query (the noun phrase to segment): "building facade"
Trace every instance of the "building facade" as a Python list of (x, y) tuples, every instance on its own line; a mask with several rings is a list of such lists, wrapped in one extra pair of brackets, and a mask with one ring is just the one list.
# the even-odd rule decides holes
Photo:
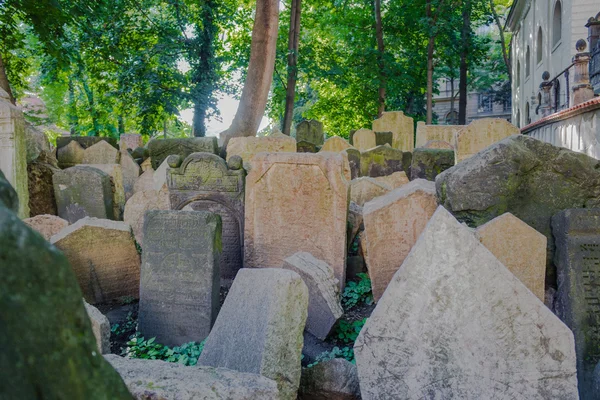
[[(577, 51), (574, 44), (580, 39), (587, 39), (588, 32), (585, 26), (588, 19), (600, 12), (600, 0), (515, 0), (507, 19), (506, 28), (513, 33), (511, 44), (512, 82), (512, 122), (521, 128), (542, 118), (540, 107), (542, 103), (542, 94), (539, 86), (544, 81), (552, 83), (551, 94), (551, 103), (554, 112), (568, 108), (570, 100), (570, 85), (573, 80), (572, 60)], [(548, 72), (547, 76), (543, 77), (544, 72)]]

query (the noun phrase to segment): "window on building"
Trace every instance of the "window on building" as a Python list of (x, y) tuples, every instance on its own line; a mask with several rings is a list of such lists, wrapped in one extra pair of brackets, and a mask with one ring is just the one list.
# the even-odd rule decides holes
[(537, 64), (541, 63), (543, 54), (543, 41), (542, 28), (540, 27), (538, 28), (537, 39), (537, 46), (536, 50), (537, 54)]
[(525, 65), (525, 76), (527, 79), (530, 75), (530, 57), (531, 59), (530, 52), (530, 48), (528, 45), (526, 50)]
[(493, 96), (487, 93), (479, 93), (479, 99), (478, 112), (481, 113), (491, 113), (493, 110)]
[(518, 61), (517, 64), (516, 78), (516, 82), (517, 86), (520, 86), (520, 61)]
[(445, 118), (445, 121), (447, 125), (457, 125), (458, 123), (458, 113), (454, 110), (448, 113)]
[(561, 0), (555, 2), (553, 17), (553, 47), (559, 42), (561, 38), (562, 24), (562, 9)]

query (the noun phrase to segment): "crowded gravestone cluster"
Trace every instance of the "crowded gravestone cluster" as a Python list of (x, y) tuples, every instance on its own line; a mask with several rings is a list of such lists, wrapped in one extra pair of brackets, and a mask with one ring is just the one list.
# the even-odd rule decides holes
[[(0, 383), (0, 399), (35, 398), (155, 399), (600, 399), (600, 161), (520, 134), (518, 129), (504, 120), (482, 119), (465, 126), (417, 126), (401, 112), (386, 112), (370, 128), (352, 131), (349, 141), (337, 136), (326, 138), (318, 121), (305, 121), (297, 126), (295, 138), (281, 134), (231, 139), (224, 153), (214, 138), (154, 139), (144, 146), (141, 135), (122, 135), (120, 141), (96, 137), (58, 138), (56, 148), (11, 140), (0, 151), (0, 310), (0, 368), (12, 374)], [(159, 360), (124, 357), (114, 345), (113, 308), (126, 303), (137, 310), (137, 340), (150, 339), (173, 350), (192, 342), (201, 344), (191, 366)], [(35, 132), (26, 135), (20, 111), (1, 101), (0, 142), (8, 135), (34, 141)], [(372, 300), (355, 307), (367, 276), (371, 287), (364, 290)], [(347, 342), (340, 333), (350, 324), (354, 330)]]

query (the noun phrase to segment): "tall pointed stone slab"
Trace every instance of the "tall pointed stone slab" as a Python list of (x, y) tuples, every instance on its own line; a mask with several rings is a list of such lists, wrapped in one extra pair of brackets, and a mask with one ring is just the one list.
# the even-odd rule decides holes
[(299, 123), (296, 127), (296, 139), (298, 142), (305, 141), (313, 144), (317, 146), (321, 146), (324, 142), (323, 129), (323, 125), (321, 122), (314, 120), (306, 120)]
[(402, 111), (396, 111), (392, 112), (384, 112), (381, 117), (373, 121), (372, 126), (372, 130), (376, 132), (392, 132), (392, 147), (402, 151), (411, 152), (414, 148), (414, 127), (413, 118), (405, 116)]
[(455, 151), (456, 164), (470, 157), (489, 146), (510, 136), (519, 134), (521, 130), (504, 119), (498, 118), (484, 118), (475, 120), (455, 134), (454, 146), (456, 146)]
[(324, 261), (333, 268), (335, 276), (342, 286), (345, 281), (346, 229), (349, 199), (349, 183), (350, 173), (345, 153), (261, 153), (254, 157), (251, 168), (246, 180), (245, 208), (244, 263), (246, 267), (264, 267), (279, 268), (284, 259), (300, 251), (305, 251)]
[(118, 150), (105, 141), (101, 141), (85, 149), (84, 155), (82, 163), (85, 164), (112, 164), (119, 163), (120, 159), (120, 154)]
[(18, 195), (19, 203), (18, 215), (22, 218), (27, 218), (30, 216), (29, 209), (29, 198), (27, 164), (27, 146), (25, 128), (25, 123), (22, 112), (16, 107), (10, 103), (8, 95), (4, 90), (0, 89), (0, 169), (4, 174), (9, 183), (13, 186)]
[(348, 142), (348, 141), (341, 137), (337, 136), (332, 136), (325, 141), (322, 147), (319, 151), (322, 152), (339, 152), (347, 149), (352, 147)]
[(133, 239), (130, 226), (122, 222), (93, 218), (84, 218), (62, 230), (51, 238), (50, 242), (63, 252), (67, 257), (76, 276), (85, 299), (89, 304), (94, 304), (119, 300), (124, 297), (139, 298), (140, 258)]
[(600, 393), (593, 390), (593, 372), (595, 367), (600, 361), (600, 209), (595, 209), (570, 209), (557, 213), (552, 219), (552, 228), (556, 243), (555, 261), (557, 266), (558, 280), (558, 290), (555, 305), (557, 314), (574, 333), (580, 397), (583, 400), (598, 400)]
[(221, 218), (217, 214), (193, 211), (159, 211), (155, 210), (146, 212), (144, 227), (144, 246), (140, 286), (139, 321), (139, 331), (147, 338), (156, 337), (157, 342), (170, 346), (177, 346), (190, 342), (201, 342), (207, 337), (218, 314), (220, 281), (219, 264), (221, 240)]
[(462, 225), (443, 207), (439, 207), (394, 278), (360, 333), (354, 346), (362, 396), (365, 400), (384, 399), (578, 399), (573, 334), (560, 320), (480, 243), (470, 230)]
[(367, 129), (360, 129), (354, 133), (353, 138), (353, 146), (357, 148), (358, 150), (363, 151), (376, 147), (376, 137), (375, 133), (371, 130)]
[(179, 155), (184, 158), (193, 153), (198, 152), (207, 152), (216, 154), (218, 149), (217, 141), (217, 137), (198, 137), (196, 138), (174, 139), (159, 139), (151, 140), (148, 144), (149, 153), (151, 160), (152, 168), (156, 170), (169, 155)]
[(437, 205), (435, 194), (435, 186), (433, 182), (417, 179), (384, 195), (367, 202), (363, 208), (364, 234), (361, 239), (366, 249), (365, 258), (371, 280), (374, 299), (378, 301), (382, 296), (393, 276), (400, 267), (436, 209)]
[(93, 136), (74, 136), (71, 135), (67, 136), (61, 136), (56, 139), (57, 147), (58, 150), (74, 141), (78, 143), (84, 150), (102, 141), (104, 141), (109, 144), (116, 149), (119, 149), (118, 144), (116, 138)]
[(68, 142), (67, 144), (62, 147), (57, 149), (57, 154), (58, 166), (63, 169), (69, 168), (82, 163), (85, 155), (85, 149), (80, 145), (78, 141), (73, 140)]
[(244, 168), (248, 169), (251, 161), (254, 156), (259, 153), (264, 152), (272, 153), (273, 152), (296, 152), (296, 141), (289, 136), (282, 134), (275, 134), (265, 137), (237, 137), (230, 140), (227, 146), (227, 162), (233, 157), (236, 156), (242, 157)]
[(202, 353), (198, 361), (199, 365), (228, 368), (242, 372), (259, 374), (276, 381), (282, 400), (295, 400), (300, 381), (301, 371), (301, 352), (303, 344), (303, 332), (307, 317), (308, 297), (308, 290), (301, 277), (295, 272), (277, 268), (254, 269), (244, 268), (239, 271), (207, 340)]
[(547, 241), (546, 237), (510, 213), (506, 213), (477, 228), (476, 233), (482, 244), (505, 266), (543, 302), (545, 294), (546, 249)]
[(226, 279), (233, 279), (238, 271), (243, 265), (244, 204), (245, 172), (242, 166), (242, 160), (238, 157), (229, 158), (229, 165), (219, 156), (207, 153), (194, 153), (186, 158), (178, 168), (171, 168), (168, 172), (167, 182), (171, 204), (174, 210), (180, 210), (186, 207), (199, 211), (209, 211), (220, 215), (222, 220), (222, 250), (220, 261), (221, 278)]

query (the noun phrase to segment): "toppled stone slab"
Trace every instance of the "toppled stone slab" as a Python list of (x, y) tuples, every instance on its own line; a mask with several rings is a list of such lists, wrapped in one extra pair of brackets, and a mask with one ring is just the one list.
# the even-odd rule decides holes
[(97, 308), (89, 304), (84, 301), (84, 305), (91, 324), (94, 335), (97, 343), (98, 351), (102, 354), (106, 354), (110, 353), (110, 338), (111, 330), (110, 323), (107, 317), (100, 312)]
[(360, 333), (354, 347), (362, 397), (366, 400), (395, 398), (402, 399), (578, 399), (573, 334), (549, 309), (481, 244), (468, 228), (463, 226), (442, 207), (438, 207), (416, 244), (390, 283), (386, 291)]
[(299, 123), (296, 127), (296, 139), (298, 142), (305, 141), (313, 144), (317, 146), (321, 146), (324, 142), (323, 129), (323, 124), (316, 120), (306, 120)]
[(386, 184), (378, 182), (375, 178), (367, 177), (361, 177), (352, 180), (350, 183), (350, 200), (360, 206), (364, 206), (365, 203), (375, 198), (384, 195), (393, 189)]
[(213, 328), (205, 343), (204, 349), (198, 361), (199, 365), (230, 368), (238, 371), (263, 375), (276, 381), (282, 400), (292, 400), (296, 398), (301, 372), (301, 353), (303, 342), (303, 331), (306, 323), (308, 302), (308, 290), (302, 279), (297, 273), (279, 268), (264, 268), (258, 269), (244, 268), (239, 271), (227, 296)]
[(282, 134), (275, 134), (265, 137), (237, 137), (230, 140), (227, 146), (227, 162), (234, 156), (239, 156), (243, 159), (244, 168), (248, 169), (251, 161), (256, 154), (263, 152), (271, 153), (278, 152), (296, 152), (296, 140), (289, 136)]
[(216, 137), (194, 137), (196, 138), (174, 139), (155, 139), (150, 141), (147, 146), (150, 154), (152, 168), (156, 170), (166, 159), (170, 155), (178, 155), (184, 158), (195, 152), (206, 152), (214, 154), (217, 154), (218, 146)]
[(189, 366), (157, 360), (131, 359), (125, 358), (115, 355), (106, 355), (105, 358), (121, 376), (134, 399), (139, 400), (220, 400), (224, 399), (239, 400), (280, 400), (276, 383), (272, 380), (260, 375), (240, 372), (224, 368)]
[(299, 400), (358, 400), (361, 398), (357, 370), (355, 365), (343, 358), (336, 358), (328, 361), (321, 362), (314, 366), (309, 368), (303, 368), (302, 373), (299, 394)]
[(69, 225), (68, 221), (54, 215), (37, 215), (37, 216), (23, 220), (23, 222), (36, 231), (40, 233), (45, 240), (49, 241), (51, 237), (56, 234)]
[(410, 152), (405, 152), (393, 148), (388, 145), (381, 145), (361, 153), (361, 160), (360, 164), (361, 176), (380, 177), (390, 175), (398, 171), (409, 171), (411, 163), (412, 155)]
[(411, 178), (412, 180), (420, 178), (435, 181), (436, 176), (442, 172), (454, 166), (454, 159), (455, 155), (453, 150), (439, 149), (415, 148), (412, 155), (411, 170)]
[(84, 218), (69, 226), (52, 237), (50, 242), (63, 252), (69, 261), (78, 281), (84, 297), (88, 303), (93, 304), (104, 302), (108, 302), (126, 297), (139, 298), (140, 258), (136, 248), (130, 226), (123, 222), (92, 218)]
[(456, 133), (454, 142), (455, 150), (456, 164), (470, 157), (489, 146), (510, 136), (520, 134), (520, 129), (510, 123), (506, 120), (501, 118), (484, 118), (477, 119)]
[(337, 136), (332, 136), (325, 141), (323, 145), (319, 151), (322, 152), (339, 152), (352, 147), (348, 142), (348, 141), (341, 137)]
[(372, 130), (376, 132), (392, 132), (392, 142), (391, 146), (396, 149), (406, 152), (411, 152), (414, 147), (414, 127), (413, 118), (404, 115), (403, 111), (395, 111), (391, 112), (384, 112), (381, 117), (373, 121), (372, 126)]
[(329, 334), (334, 325), (343, 313), (340, 303), (339, 296), (339, 283), (334, 276), (331, 267), (324, 262), (313, 257), (310, 253), (304, 252), (299, 252), (285, 259), (282, 268), (290, 270), (298, 273), (308, 287), (309, 296), (308, 311), (308, 315), (306, 323), (306, 330), (323, 341)]

